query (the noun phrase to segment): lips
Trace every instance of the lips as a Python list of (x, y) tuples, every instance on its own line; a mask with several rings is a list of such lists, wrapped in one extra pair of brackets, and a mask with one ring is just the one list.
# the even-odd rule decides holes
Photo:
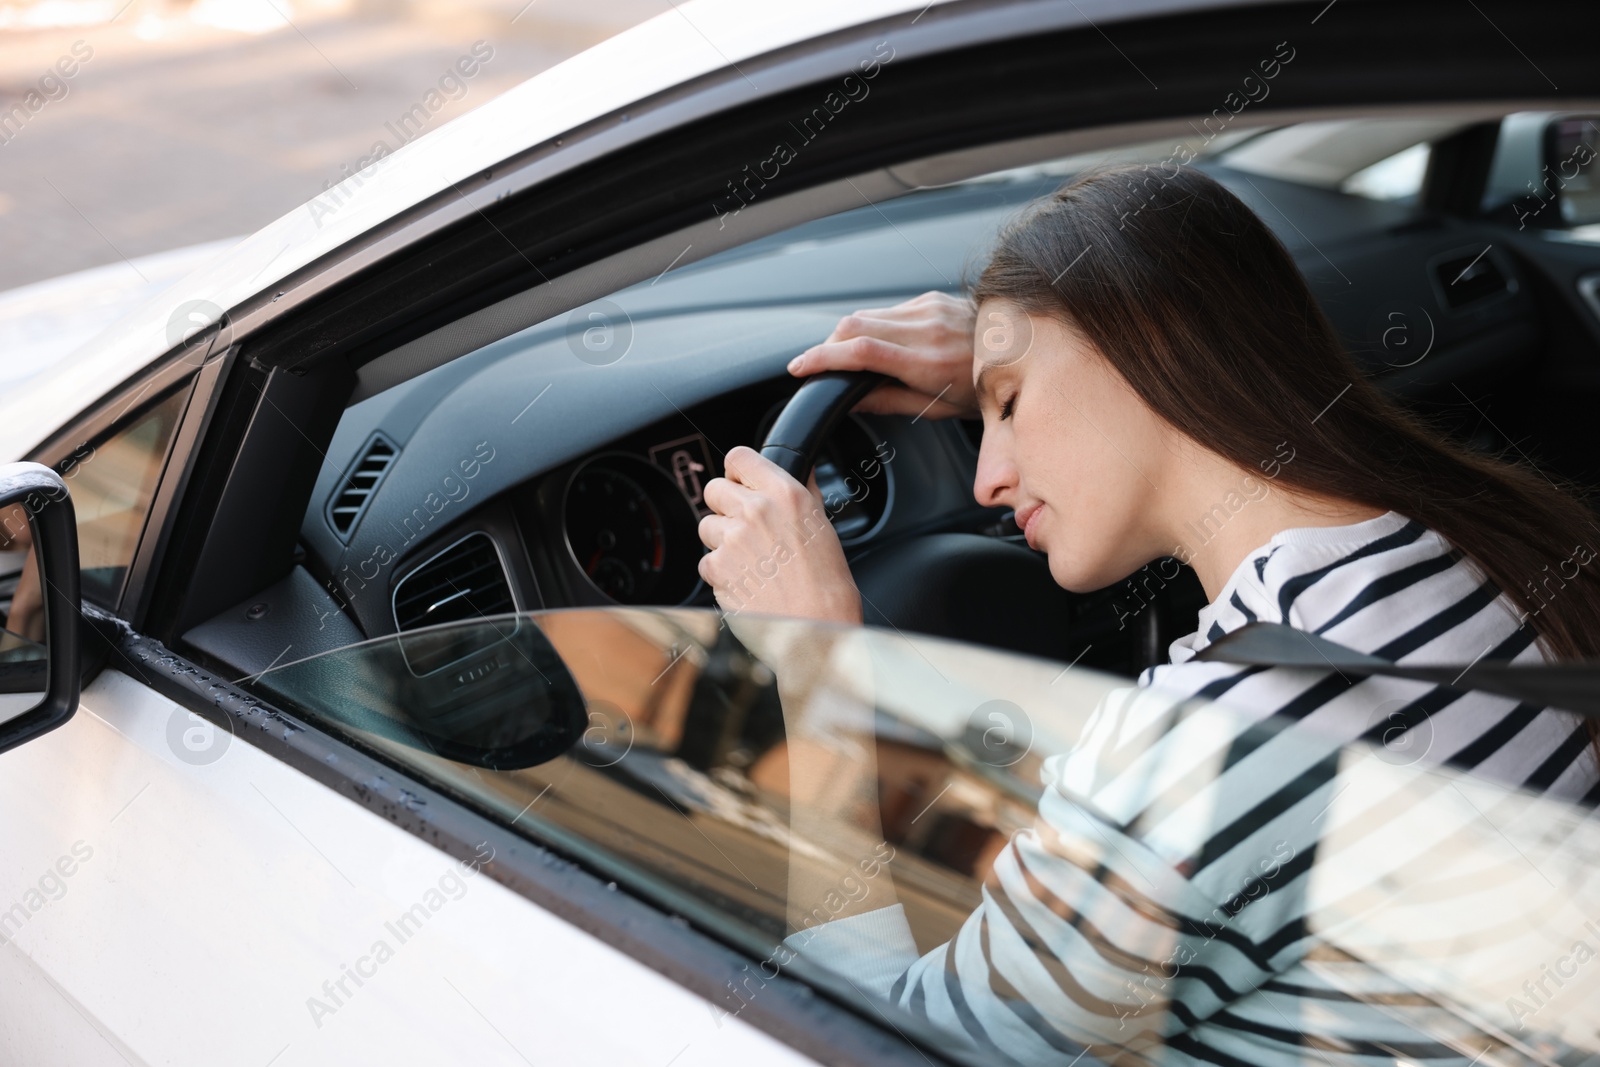
[(1025, 538), (1030, 547), (1037, 549), (1035, 538), (1035, 531), (1042, 514), (1043, 503), (1036, 503), (1016, 513), (1015, 519)]

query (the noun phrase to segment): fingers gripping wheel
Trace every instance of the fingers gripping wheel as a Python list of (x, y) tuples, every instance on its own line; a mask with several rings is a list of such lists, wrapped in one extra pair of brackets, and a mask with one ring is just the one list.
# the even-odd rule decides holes
[(823, 443), (838, 420), (878, 385), (888, 380), (886, 375), (865, 371), (819, 373), (806, 379), (775, 420), (760, 450), (761, 456), (773, 462), (803, 484), (807, 481)]

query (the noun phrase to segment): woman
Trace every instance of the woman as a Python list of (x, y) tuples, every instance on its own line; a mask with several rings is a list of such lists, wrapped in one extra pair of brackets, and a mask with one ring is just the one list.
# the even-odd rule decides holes
[[(985, 901), (951, 942), (919, 957), (893, 907), (824, 926), (807, 947), (904, 1006), (1023, 1062), (1064, 1062), (1083, 1041), (1103, 1053), (1160, 1046), (1159, 1060), (1258, 1064), (1306, 1056), (1300, 1018), (1314, 1017), (1335, 1039), (1317, 1058), (1394, 1062), (1394, 992), (1341, 988), (1316, 961), (1318, 941), (1305, 885), (1345, 745), (1365, 736), (1535, 792), (1593, 804), (1600, 793), (1591, 725), (1556, 710), (1419, 683), (1191, 660), (1218, 637), (1253, 620), (1287, 624), (1372, 655), (1409, 664), (1592, 658), (1600, 654), (1600, 579), (1591, 565), (1599, 532), (1589, 511), (1536, 472), (1463, 451), (1394, 407), (1356, 370), (1283, 245), (1247, 206), (1202, 172), (1115, 166), (1089, 171), (1004, 230), (969, 302), (936, 294), (851, 317), (789, 367), (801, 376), (827, 369), (876, 369), (899, 380), (870, 396), (863, 409), (930, 417), (982, 414), (984, 430), (974, 491), (980, 504), (1007, 507), (1065, 589), (1098, 590), (1167, 555), (1192, 565), (1209, 598), (1195, 632), (1172, 643), (1170, 660), (1097, 709), (1073, 752), (1046, 760), (1038, 825), (1014, 837), (986, 886)], [(725, 478), (707, 484), (701, 571), (725, 608), (860, 623), (860, 602), (836, 539), (812, 537), (759, 590), (734, 584), (817, 504), (805, 489), (747, 448), (728, 453)], [(1411, 1005), (1408, 1056), (1469, 1060), (1423, 1006)], [(1239, 712), (1226, 722), (1191, 712), (1185, 696), (1220, 700)]]

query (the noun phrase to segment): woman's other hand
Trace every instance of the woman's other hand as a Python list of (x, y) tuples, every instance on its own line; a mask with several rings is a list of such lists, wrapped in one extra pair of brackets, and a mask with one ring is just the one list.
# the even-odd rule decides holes
[(714, 512), (700, 521), (699, 535), (710, 551), (700, 559), (699, 570), (725, 611), (788, 616), (855, 624), (862, 623), (861, 601), (837, 536), (829, 521), (813, 477), (809, 489), (754, 450), (740, 445), (725, 455), (725, 477), (713, 479), (704, 487), (704, 501)]
[(857, 405), (856, 411), (940, 418), (953, 416), (976, 417), (978, 413), (972, 378), (975, 309), (969, 300), (935, 290), (888, 308), (860, 310), (843, 318), (826, 340), (800, 354), (788, 366), (789, 373), (801, 377), (827, 370), (875, 370), (898, 380), (878, 387)]

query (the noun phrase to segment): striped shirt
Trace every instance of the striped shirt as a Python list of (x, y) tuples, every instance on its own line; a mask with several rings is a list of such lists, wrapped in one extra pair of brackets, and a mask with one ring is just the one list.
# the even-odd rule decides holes
[[(1600, 902), (1600, 878), (1580, 868), (1565, 882), (1549, 873), (1562, 859), (1556, 844), (1533, 860), (1502, 831), (1516, 804), (1544, 804), (1543, 823), (1588, 833), (1600, 775), (1584, 725), (1569, 713), (1402, 679), (1346, 677), (1333, 670), (1247, 667), (1192, 658), (1216, 638), (1251, 621), (1278, 622), (1402, 664), (1536, 663), (1546, 655), (1520, 611), (1438, 533), (1395, 512), (1347, 526), (1285, 530), (1245, 558), (1189, 634), (1170, 645), (1170, 661), (1102, 699), (1073, 749), (1046, 758), (1036, 823), (1012, 837), (982, 888), (982, 902), (950, 941), (919, 956), (898, 905), (793, 934), (789, 945), (996, 1057), (1029, 1064), (1069, 1064), (1085, 1045), (1110, 1062), (1135, 1057), (1158, 1064), (1393, 1066), (1396, 1060), (1464, 1066), (1483, 1050), (1483, 1012), (1500, 1029), (1516, 1025), (1517, 960), (1549, 959), (1551, 933), (1525, 917), (1573, 908), (1580, 882), (1591, 910)], [(1439, 763), (1500, 784), (1472, 802), (1466, 776), (1429, 773)]]

